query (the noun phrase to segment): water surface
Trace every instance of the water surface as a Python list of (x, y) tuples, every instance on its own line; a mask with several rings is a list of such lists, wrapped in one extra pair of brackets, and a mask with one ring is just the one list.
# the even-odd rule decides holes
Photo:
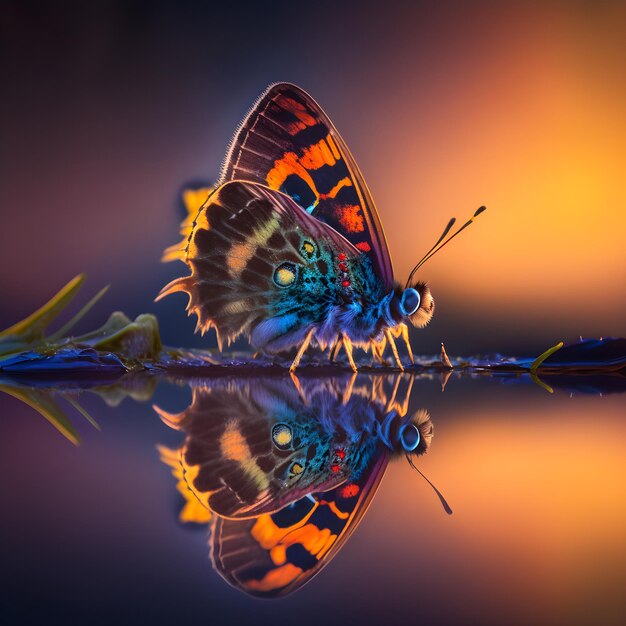
[[(402, 620), (413, 623), (550, 624), (622, 624), (626, 611), (622, 585), (626, 575), (626, 431), (623, 396), (598, 383), (554, 385), (554, 394), (524, 378), (451, 375), (442, 392), (442, 377), (432, 374), (422, 375), (301, 377), (300, 392), (288, 376), (179, 380), (143, 378), (121, 387), (96, 388), (87, 382), (58, 385), (55, 394), (70, 392), (99, 423), (98, 431), (66, 404), (82, 444), (75, 446), (25, 404), (6, 394), (0, 395), (0, 465), (4, 503), (0, 532), (3, 553), (1, 607), (11, 624), (34, 620), (47, 623), (111, 623), (114, 618), (163, 624), (174, 621), (273, 624), (286, 617), (307, 625), (333, 620), (379, 624)], [(273, 476), (280, 484), (282, 507), (313, 492), (313, 501), (361, 479), (384, 456), (386, 471), (374, 498), (357, 528), (318, 575), (300, 589), (279, 599), (260, 600), (213, 568), (208, 523), (180, 522), (185, 501), (163, 456), (166, 449), (176, 451), (213, 424), (229, 422), (229, 409), (239, 424), (255, 423), (266, 450), (284, 454), (288, 464)], [(414, 458), (416, 466), (441, 490), (455, 513), (448, 517), (435, 494), (398, 448), (398, 428), (417, 417), (430, 419), (434, 433), (426, 454)], [(243, 515), (239, 528), (250, 528), (249, 516), (272, 514), (259, 489), (247, 492), (237, 504), (218, 498), (214, 506), (230, 515)], [(272, 438), (272, 425), (288, 423), (292, 439), (306, 427), (318, 457), (297, 452), (291, 439)], [(181, 428), (172, 416), (193, 414), (199, 428)], [(245, 462), (245, 450), (230, 447), (231, 462)], [(337, 500), (340, 511), (350, 503)], [(291, 451), (279, 451), (277, 442)]]

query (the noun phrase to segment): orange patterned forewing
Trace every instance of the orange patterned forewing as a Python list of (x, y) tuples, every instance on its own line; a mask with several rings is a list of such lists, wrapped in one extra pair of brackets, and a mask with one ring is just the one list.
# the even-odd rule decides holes
[(361, 173), (341, 136), (318, 104), (306, 93), (293, 85), (283, 83), (271, 86), (260, 98), (240, 127), (232, 143), (223, 168), (221, 182), (238, 179), (262, 183), (291, 196), (302, 207), (318, 219), (328, 224), (371, 258), (375, 270), (386, 289), (393, 285), (393, 272), (388, 248), (375, 205)]

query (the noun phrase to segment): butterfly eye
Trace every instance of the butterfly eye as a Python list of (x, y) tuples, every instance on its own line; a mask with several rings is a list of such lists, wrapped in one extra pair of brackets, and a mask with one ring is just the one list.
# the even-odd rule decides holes
[(419, 308), (421, 299), (418, 291), (412, 288), (408, 288), (403, 291), (401, 298), (401, 306), (406, 316), (410, 316)]
[(272, 430), (272, 440), (274, 444), (277, 448), (281, 450), (285, 450), (289, 448), (292, 442), (292, 432), (290, 427), (285, 424), (276, 424)]
[(399, 430), (399, 437), (401, 445), (406, 452), (413, 452), (418, 446), (421, 440), (419, 429), (412, 423), (408, 423), (401, 426)]

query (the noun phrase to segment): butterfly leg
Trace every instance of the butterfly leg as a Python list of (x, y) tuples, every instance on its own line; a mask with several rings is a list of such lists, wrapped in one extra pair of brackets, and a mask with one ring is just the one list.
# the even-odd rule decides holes
[(384, 388), (383, 382), (383, 378), (377, 376), (372, 378), (372, 382), (371, 397), (374, 402), (379, 402), (384, 405), (387, 405), (387, 399)]
[(408, 326), (405, 324), (401, 324), (399, 328), (400, 328), (401, 337), (405, 343), (410, 360), (413, 365), (415, 364), (414, 357), (412, 350), (411, 344), (410, 343)]
[(342, 405), (347, 405), (352, 395), (355, 382), (358, 374), (354, 371), (347, 386), (342, 395)]
[(411, 397), (414, 380), (414, 376), (408, 373), (409, 377), (407, 389), (402, 402), (396, 401), (396, 405), (398, 413), (400, 417), (404, 417), (408, 413), (409, 407), (409, 402)]
[(396, 397), (400, 384), (401, 378), (401, 374), (396, 374), (394, 378), (394, 386), (391, 397), (385, 409), (385, 412), (388, 413), (395, 407), (396, 403)]
[(302, 401), (305, 406), (308, 406), (308, 400), (301, 386), (300, 382), (298, 378), (294, 372), (290, 370), (290, 376)]
[(358, 371), (354, 361), (352, 353), (352, 343), (349, 337), (343, 332), (341, 338), (343, 343), (344, 349), (346, 353), (352, 370), (355, 372)]
[(298, 366), (303, 355), (309, 345), (315, 330), (315, 328), (311, 328), (305, 337), (289, 369), (290, 373), (294, 372)]
[(331, 348), (329, 356), (329, 362), (334, 363), (341, 347), (343, 340), (340, 336)]
[(378, 361), (378, 363), (382, 365), (387, 365), (383, 357), (384, 352), (386, 345), (386, 338), (383, 337), (382, 342), (376, 342), (372, 340), (371, 345), (372, 353), (373, 357), (372, 362), (372, 366), (374, 363), (374, 361)]
[(404, 368), (400, 360), (397, 348), (391, 332), (389, 328), (385, 329), (385, 334), (387, 341), (391, 347), (393, 354), (395, 360), (398, 367), (401, 371), (404, 371)]
[[(410, 399), (415, 376), (406, 373), (396, 375), (394, 387), (391, 398), (386, 405), (385, 412), (388, 413), (395, 409), (400, 417), (405, 417), (408, 412)], [(398, 394), (401, 382), (407, 374), (409, 377), (406, 391), (400, 400)]]

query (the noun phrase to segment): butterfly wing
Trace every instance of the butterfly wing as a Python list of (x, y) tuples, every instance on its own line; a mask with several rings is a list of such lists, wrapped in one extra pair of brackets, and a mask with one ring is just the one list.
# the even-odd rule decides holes
[(213, 521), (209, 546), (213, 567), (231, 585), (251, 595), (265, 597), (285, 596), (299, 589), (323, 569), (339, 551), (355, 530), (370, 504), (376, 492), (388, 463), (388, 455), (382, 454), (372, 460), (371, 464), (358, 480), (346, 483), (327, 492), (312, 494), (273, 514), (265, 514), (253, 519), (233, 520), (217, 518)]
[(346, 481), (352, 475), (352, 466), (342, 462), (332, 469), (334, 436), (316, 416), (316, 410), (303, 404), (291, 380), (281, 382), (279, 396), (275, 386), (265, 391), (265, 382), (255, 378), (255, 385), (227, 385), (210, 389), (194, 388), (192, 404), (178, 416), (156, 409), (163, 420), (172, 427), (186, 433), (185, 442), (178, 451), (161, 450), (161, 457), (172, 467), (182, 489), (181, 481), (203, 507), (222, 517), (237, 519), (255, 517), (264, 513), (273, 513), (313, 491), (326, 491)]
[(221, 182), (240, 179), (261, 183), (290, 196), (317, 219), (324, 222), (343, 235), (358, 249), (371, 257), (373, 266), (386, 291), (393, 286), (393, 270), (385, 235), (372, 196), (356, 163), (341, 136), (320, 106), (302, 89), (287, 83), (279, 83), (270, 86), (258, 100), (240, 126), (231, 144), (222, 169)]
[[(327, 320), (329, 307), (341, 297), (342, 291), (337, 266), (339, 257), (349, 264), (363, 265), (360, 252), (340, 234), (302, 210), (289, 196), (255, 183), (235, 181), (222, 185), (211, 194), (197, 215), (188, 243), (185, 258), (192, 271), (192, 275), (172, 281), (160, 293), (159, 298), (176, 291), (184, 291), (191, 296), (187, 311), (198, 315), (198, 327), (203, 333), (212, 326), (216, 328), (220, 350), (224, 340), (229, 342), (242, 333), (249, 333), (252, 346), (270, 352), (276, 352), (300, 343), (309, 330)], [(354, 290), (368, 288), (354, 284)]]

